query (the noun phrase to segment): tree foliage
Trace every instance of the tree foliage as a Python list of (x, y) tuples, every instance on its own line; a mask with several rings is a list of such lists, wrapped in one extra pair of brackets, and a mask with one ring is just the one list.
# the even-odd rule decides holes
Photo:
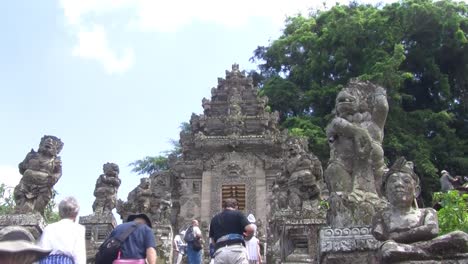
[[(182, 149), (179, 142), (175, 140), (171, 139), (170, 142), (172, 146), (172, 149), (167, 151), (162, 152), (161, 155), (153, 156), (147, 156), (142, 159), (133, 162), (128, 165), (132, 167), (132, 171), (140, 175), (142, 174), (151, 175), (154, 173), (163, 171), (169, 169), (169, 157), (172, 156), (178, 157), (182, 153)], [(188, 133), (190, 130), (190, 124), (184, 121), (179, 127), (182, 133)]]
[(257, 77), (264, 94), (269, 97), (271, 109), (280, 111), (282, 125), (295, 133), (309, 137), (311, 148), (324, 162), (328, 159), (328, 148), (324, 130), (334, 106), (336, 94), (351, 78), (370, 80), (387, 88), (390, 110), (385, 130), (384, 149), (389, 163), (402, 155), (415, 162), (417, 172), (422, 179), (423, 195), (426, 201), (431, 199), (431, 192), (438, 190), (438, 171), (445, 168), (455, 174), (467, 173), (468, 169), (468, 46), (467, 35), (468, 31), (467, 4), (446, 0), (434, 2), (430, 0), (405, 0), (383, 6), (364, 5), (353, 3), (347, 6), (337, 5), (326, 11), (314, 11), (308, 17), (298, 16), (287, 18), (282, 35), (267, 46), (257, 47), (252, 60), (258, 62), (261, 77)]
[(457, 230), (468, 232), (468, 208), (467, 204), (468, 200), (468, 194), (465, 193), (463, 194), (455, 190), (453, 190), (445, 193), (439, 192), (434, 193), (434, 202), (440, 203), (442, 207), (438, 212), (438, 218), (439, 222), (440, 234), (445, 234)]
[[(8, 215), (14, 213), (15, 209), (15, 203), (12, 191), (13, 187), (9, 187), (2, 183), (0, 186), (0, 215)], [(58, 213), (56, 208), (56, 204), (54, 199), (57, 193), (54, 189), (52, 198), (46, 207), (44, 213), (44, 218), (47, 223), (53, 223), (59, 221), (60, 217)]]

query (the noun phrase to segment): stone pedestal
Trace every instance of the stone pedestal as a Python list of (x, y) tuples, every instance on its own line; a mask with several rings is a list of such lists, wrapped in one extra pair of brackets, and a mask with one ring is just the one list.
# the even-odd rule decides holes
[(0, 229), (5, 227), (14, 225), (23, 227), (27, 229), (33, 235), (35, 239), (39, 239), (42, 232), (46, 225), (45, 219), (38, 213), (30, 213), (26, 214), (18, 214), (4, 215), (0, 215)]
[(317, 243), (320, 229), (326, 222), (325, 216), (316, 215), (316, 217), (300, 217), (286, 210), (282, 212), (277, 212), (274, 216), (274, 220), (270, 221), (270, 230), (268, 248), (268, 263), (279, 263), (278, 260), (282, 263), (318, 263), (319, 248)]
[(116, 225), (116, 221), (112, 213), (108, 213), (96, 214), (85, 216), (79, 218), (79, 223), (85, 226), (86, 232), (85, 230), (86, 243), (87, 263), (94, 263), (95, 259), (94, 259), (98, 249), (100, 245), (104, 242)]
[(377, 251), (381, 243), (374, 238), (371, 232), (371, 228), (369, 227), (332, 228), (328, 227), (325, 227), (320, 229), (320, 263), (328, 264), (332, 264), (336, 263), (343, 264), (373, 263), (378, 264)]

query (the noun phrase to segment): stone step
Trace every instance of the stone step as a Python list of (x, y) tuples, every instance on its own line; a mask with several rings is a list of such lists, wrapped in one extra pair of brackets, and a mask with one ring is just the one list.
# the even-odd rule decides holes
[(313, 261), (311, 257), (307, 254), (299, 254), (295, 253), (297, 254), (292, 254), (287, 257), (285, 262), (284, 263), (292, 264), (301, 263), (313, 263)]

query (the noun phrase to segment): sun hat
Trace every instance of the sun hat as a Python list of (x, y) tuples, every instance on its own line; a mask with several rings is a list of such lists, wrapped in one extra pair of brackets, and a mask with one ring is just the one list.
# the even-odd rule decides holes
[(150, 218), (145, 214), (132, 214), (134, 215), (129, 215), (127, 219), (127, 223), (128, 222), (134, 221), (136, 218), (140, 218), (144, 219), (149, 227), (152, 228), (152, 226)]
[(249, 214), (247, 217), (247, 220), (251, 223), (255, 223), (256, 221), (256, 220), (253, 214)]
[(0, 230), (0, 252), (15, 253), (31, 252), (36, 254), (37, 259), (47, 256), (51, 251), (51, 249), (46, 249), (39, 246), (35, 244), (35, 240), (31, 233), (26, 229), (22, 227), (18, 226), (9, 226)]

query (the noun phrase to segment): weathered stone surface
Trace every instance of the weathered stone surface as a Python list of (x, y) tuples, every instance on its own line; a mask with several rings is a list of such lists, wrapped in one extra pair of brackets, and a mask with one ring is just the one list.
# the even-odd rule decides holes
[(383, 188), (385, 195), (390, 202), (389, 206), (377, 214), (374, 219), (373, 230), (373, 235), (379, 240), (384, 242), (382, 246), (379, 250), (379, 255), (382, 261), (386, 263), (394, 263), (399, 261), (424, 260), (434, 260), (455, 259), (458, 255), (468, 262), (468, 258), (466, 258), (468, 251), (468, 234), (461, 231), (457, 231), (441, 236), (437, 237), (439, 230), (437, 218), (437, 213), (431, 208), (424, 208), (420, 209), (414, 206), (415, 198), (420, 194), (419, 178), (413, 170), (413, 162), (407, 162), (404, 158), (399, 158), (386, 174), (384, 175)]
[(38, 151), (31, 150), (19, 165), (19, 171), (22, 176), (20, 182), (16, 187), (13, 194), (16, 205), (15, 209), (17, 213), (32, 213), (37, 212), (43, 215), (45, 208), (52, 197), (52, 191), (53, 187), (61, 177), (62, 173), (62, 165), (60, 157), (58, 155), (63, 147), (63, 143), (58, 137), (46, 135), (41, 138), (41, 140)]
[(103, 172), (105, 173), (100, 175), (96, 182), (94, 194), (96, 198), (95, 202), (93, 204), (93, 211), (98, 214), (106, 213), (107, 212), (111, 212), (116, 206), (117, 192), (121, 182), (119, 178), (119, 168), (117, 164), (113, 163), (107, 163), (103, 165)]
[(105, 240), (109, 236), (113, 229), (116, 225), (116, 220), (111, 212), (106, 212), (104, 213), (96, 213), (87, 216), (83, 216), (79, 218), (79, 223), (85, 227), (85, 231), (87, 263), (91, 264), (95, 262), (95, 256), (99, 247)]
[(37, 213), (20, 214), (0, 215), (0, 229), (9, 226), (21, 226), (25, 228), (32, 233), (35, 239), (38, 239), (42, 233), (42, 232), (46, 225), (45, 219), (40, 214), (36, 212)]
[(336, 96), (335, 116), (327, 127), (327, 134), (330, 145), (330, 160), (324, 175), (330, 194), (330, 211), (328, 215), (329, 225), (333, 227), (342, 227), (371, 225), (371, 216), (386, 205), (379, 196), (381, 179), (385, 168), (382, 145), (384, 127), (388, 111), (388, 106), (385, 89), (369, 82), (352, 81)]
[(333, 228), (325, 227), (320, 230), (320, 250), (321, 254), (329, 252), (344, 252), (367, 251), (372, 251), (378, 249), (381, 243), (376, 240), (373, 236), (370, 227), (337, 228)]

